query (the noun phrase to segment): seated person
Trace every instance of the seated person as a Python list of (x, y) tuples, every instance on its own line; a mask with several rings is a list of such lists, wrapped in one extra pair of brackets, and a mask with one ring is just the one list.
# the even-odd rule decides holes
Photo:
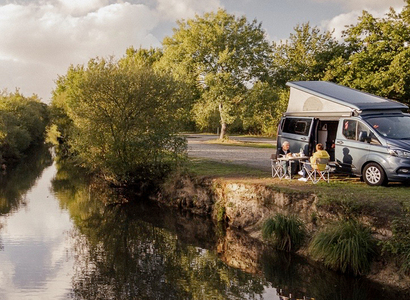
[[(291, 157), (292, 155), (292, 154), (289, 149), (290, 148), (290, 144), (287, 140), (282, 143), (282, 147), (278, 149), (277, 156), (280, 157)], [(283, 168), (285, 176), (285, 178), (289, 178), (289, 175), (291, 174), (287, 174), (289, 167), (289, 161), (285, 161), (283, 164)]]
[(330, 157), (327, 151), (323, 149), (323, 144), (319, 143), (316, 146), (316, 151), (310, 159), (310, 164), (305, 164), (301, 171), (297, 174), (299, 174), (303, 176), (298, 180), (301, 181), (307, 181), (306, 174), (306, 169), (304, 168), (311, 168), (316, 169), (322, 171), (326, 168), (326, 164), (316, 164), (316, 160), (320, 158), (329, 159)]

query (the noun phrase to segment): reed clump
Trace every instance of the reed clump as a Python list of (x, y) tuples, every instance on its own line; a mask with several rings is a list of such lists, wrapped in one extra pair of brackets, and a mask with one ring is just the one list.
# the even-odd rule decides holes
[(296, 251), (302, 246), (306, 236), (306, 231), (304, 223), (299, 219), (295, 216), (287, 216), (282, 214), (278, 214), (273, 217), (267, 219), (264, 223), (262, 227), (262, 234), (264, 239), (272, 241), (277, 249), (287, 251), (287, 252)]
[(359, 275), (364, 274), (369, 271), (371, 262), (376, 252), (377, 243), (373, 237), (370, 229), (357, 221), (351, 220), (343, 220), (328, 226), (314, 235), (309, 245), (309, 251), (313, 258), (319, 259), (323, 260), (324, 264), (328, 267), (334, 270), (355, 275)]

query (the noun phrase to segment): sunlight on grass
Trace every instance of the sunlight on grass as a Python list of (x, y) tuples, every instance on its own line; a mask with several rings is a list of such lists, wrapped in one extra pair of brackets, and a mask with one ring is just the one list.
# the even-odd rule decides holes
[(267, 172), (240, 165), (229, 163), (225, 163), (212, 161), (204, 159), (194, 158), (196, 159), (190, 159), (187, 165), (188, 170), (198, 176), (219, 176), (223, 177), (226, 176), (233, 176), (256, 177), (266, 177)]
[(204, 143), (210, 144), (214, 144), (230, 146), (253, 147), (251, 148), (274, 148), (275, 146), (271, 144), (268, 143), (246, 142), (233, 139), (219, 140), (221, 139), (214, 139), (212, 140), (207, 141)]

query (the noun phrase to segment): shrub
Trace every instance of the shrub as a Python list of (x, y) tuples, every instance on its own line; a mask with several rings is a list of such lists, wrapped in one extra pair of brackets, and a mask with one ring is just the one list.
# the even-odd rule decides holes
[(392, 225), (392, 236), (389, 240), (382, 242), (382, 248), (383, 252), (391, 254), (400, 266), (400, 270), (406, 274), (410, 274), (410, 225), (408, 221), (409, 213), (406, 213), (405, 217), (393, 220)]
[(306, 230), (304, 225), (301, 220), (294, 216), (286, 216), (282, 214), (278, 214), (274, 217), (268, 219), (264, 222), (262, 230), (263, 238), (272, 240), (277, 248), (289, 252), (298, 250), (303, 243), (306, 235)]
[(317, 259), (323, 259), (325, 265), (330, 268), (343, 273), (351, 273), (355, 275), (359, 275), (369, 271), (371, 260), (375, 253), (376, 245), (376, 240), (372, 237), (370, 228), (368, 228), (356, 221), (349, 220), (347, 221), (341, 221), (325, 228), (314, 236), (309, 246), (309, 251), (312, 256)]

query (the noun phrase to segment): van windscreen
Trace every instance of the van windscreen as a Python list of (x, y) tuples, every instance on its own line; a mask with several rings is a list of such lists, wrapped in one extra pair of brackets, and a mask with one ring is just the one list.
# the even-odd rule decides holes
[(402, 115), (398, 116), (394, 116), (374, 117), (366, 119), (366, 121), (381, 135), (387, 138), (396, 139), (410, 139), (410, 130), (409, 132), (410, 124), (410, 116), (406, 115)]
[(296, 118), (286, 118), (283, 126), (283, 130), (281, 131), (288, 133), (301, 135), (308, 136), (309, 134), (312, 121), (312, 119)]

